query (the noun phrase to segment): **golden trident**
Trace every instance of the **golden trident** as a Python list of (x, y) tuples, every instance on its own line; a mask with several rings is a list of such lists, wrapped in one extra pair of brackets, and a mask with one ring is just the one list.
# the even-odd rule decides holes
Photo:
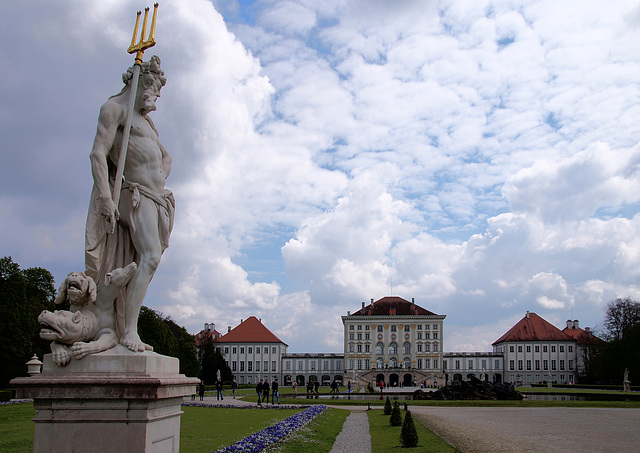
[(141, 64), (144, 50), (154, 46), (156, 44), (155, 37), (155, 30), (157, 13), (158, 3), (155, 3), (149, 35), (148, 39), (144, 39), (149, 11), (149, 7), (146, 7), (141, 32), (139, 43), (135, 43), (141, 12), (138, 10), (133, 34), (131, 44), (127, 50), (127, 52), (131, 54), (136, 53), (135, 61), (137, 64)]
[[(113, 190), (112, 198), (117, 208), (119, 204), (120, 195), (131, 127), (136, 97), (144, 50), (154, 46), (156, 44), (155, 37), (155, 31), (158, 3), (155, 3), (150, 30), (149, 37), (145, 39), (146, 28), (148, 19), (149, 7), (146, 7), (139, 42), (135, 44), (141, 12), (138, 10), (133, 34), (131, 44), (127, 51), (130, 54), (136, 53), (133, 69), (133, 75), (129, 89), (129, 99), (120, 151), (117, 164), (116, 177)], [(115, 233), (115, 221), (110, 227), (109, 233)]]

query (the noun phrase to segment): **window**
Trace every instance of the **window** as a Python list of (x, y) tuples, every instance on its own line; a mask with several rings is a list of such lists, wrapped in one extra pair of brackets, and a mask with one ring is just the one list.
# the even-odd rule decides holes
[(394, 325), (392, 325), (391, 328), (391, 332), (395, 332), (397, 331), (397, 327)]
[(556, 352), (556, 347), (557, 346), (553, 345), (551, 347), (551, 352), (554, 353)]
[(570, 345), (568, 347), (568, 352), (571, 353), (573, 352), (573, 347), (574, 346)]
[(254, 348), (250, 347), (248, 349), (248, 354), (252, 354), (253, 353), (253, 349)]
[(429, 340), (430, 338), (430, 332), (425, 332), (425, 339)]
[(365, 340), (370, 340), (370, 333), (365, 333)]
[(494, 369), (496, 369), (497, 370), (501, 368), (500, 366), (500, 362), (499, 359), (496, 359), (494, 363)]
[(410, 343), (406, 342), (405, 342), (403, 346), (403, 354), (411, 354), (411, 347)]
[(544, 353), (548, 352), (548, 348), (545, 344), (545, 346), (543, 346), (543, 353)]
[(245, 348), (243, 347), (241, 347), (240, 350), (240, 354), (244, 354), (244, 352)]
[(468, 363), (468, 368), (469, 370), (473, 370), (473, 360), (469, 360)]
[(438, 367), (438, 359), (433, 359), (433, 369), (437, 369)]
[(396, 343), (391, 343), (389, 347), (389, 354), (397, 354), (398, 352), (398, 347)]
[(426, 324), (428, 325), (425, 325), (425, 330), (430, 330), (430, 325)]
[(540, 370), (540, 360), (535, 360), (535, 370), (538, 371)]
[(369, 353), (370, 351), (370, 346), (371, 345), (367, 344), (365, 346), (365, 352)]
[(405, 325), (404, 327), (404, 331), (406, 332), (410, 332), (410, 325)]
[(515, 348), (512, 344), (510, 347), (510, 353), (514, 353), (515, 352)]
[(569, 362), (569, 370), (573, 370), (574, 369), (573, 367), (573, 363), (574, 361), (572, 360), (567, 361)]
[(551, 369), (555, 371), (557, 368), (556, 364), (556, 360), (552, 360), (551, 363)]
[(261, 349), (260, 347), (256, 347), (256, 354), (260, 354), (261, 350)]
[(518, 345), (518, 352), (521, 353), (523, 352), (523, 349), (522, 345)]
[[(255, 364), (255, 371), (258, 372), (260, 371), (260, 361), (256, 361)], [(249, 371), (251, 371), (250, 369)]]
[(312, 360), (310, 363), (310, 367), (312, 371), (316, 369), (316, 361)]
[(543, 370), (548, 370), (548, 360), (543, 360)]
[(360, 340), (362, 340), (362, 333), (358, 333), (357, 335), (357, 339)]
[(563, 353), (564, 351), (565, 353), (565, 349), (564, 345), (560, 345), (562, 346), (559, 346), (559, 352)]
[(232, 354), (236, 354), (237, 352), (237, 351), (236, 347), (233, 347), (232, 350)]
[(531, 347), (532, 346), (528, 345), (526, 347), (526, 352), (529, 353), (531, 352)]
[(370, 367), (370, 361), (369, 359), (365, 359), (365, 369), (369, 369)]
[(323, 364), (323, 368), (324, 370), (328, 370), (329, 368), (329, 361), (324, 361)]
[(425, 352), (430, 352), (430, 344), (425, 344)]
[(418, 369), (422, 369), (422, 359), (417, 359), (417, 367)]
[(339, 371), (341, 370), (341, 361), (337, 361), (336, 364), (336, 370)]
[(224, 350), (225, 355), (227, 355), (229, 352), (229, 348), (227, 347), (225, 347)]
[(417, 335), (417, 339), (420, 339), (418, 340), (422, 339), (422, 332), (418, 332)]
[(527, 371), (531, 371), (532, 369), (532, 362), (531, 360), (527, 360), (526, 363)]
[(349, 330), (355, 330), (355, 326), (354, 325), (350, 325), (349, 328)]
[(383, 327), (382, 325), (378, 325), (377, 327), (377, 331), (379, 332), (383, 332)]
[(455, 369), (458, 370), (460, 369), (460, 360), (455, 360)]
[(240, 372), (244, 372), (244, 367), (245, 363), (244, 361), (240, 361)]
[(362, 330), (362, 325), (358, 325), (357, 328), (357, 330)]
[(365, 330), (368, 331), (370, 330), (370, 326), (369, 325), (365, 325)]
[(560, 360), (560, 370), (563, 371), (565, 370), (565, 362), (564, 360)]
[(512, 371), (515, 370), (515, 362), (514, 360), (510, 360), (510, 368), (508, 368)]
[(383, 351), (384, 347), (383, 343), (377, 343), (376, 348), (376, 354), (383, 354)]
[(247, 364), (247, 370), (248, 372), (252, 372), (252, 366), (253, 362), (252, 361), (248, 361)]
[(422, 352), (422, 344), (418, 344), (417, 347), (417, 352)]
[(430, 359), (426, 358), (428, 359), (425, 359), (425, 369), (429, 369), (430, 367)]
[(436, 324), (433, 325), (433, 330), (438, 330), (438, 325)]
[(486, 359), (482, 359), (481, 364), (482, 368), (485, 369), (487, 368), (487, 361)]
[(285, 364), (285, 369), (288, 371), (292, 370), (291, 369), (291, 363), (290, 361), (286, 361)]
[(263, 371), (266, 371), (264, 372), (268, 371), (268, 361), (264, 361), (263, 364)]
[(237, 363), (236, 361), (232, 361), (232, 371), (234, 371), (234, 373), (237, 369)]
[(433, 344), (433, 352), (438, 352), (438, 344)]
[(443, 360), (443, 369), (446, 370), (447, 368), (447, 360)]
[(274, 372), (275, 372), (277, 368), (276, 367), (276, 361), (272, 361), (272, 366), (271, 371)]
[(362, 368), (362, 359), (357, 359), (357, 369), (361, 370)]
[(351, 333), (349, 335), (349, 340), (354, 340), (354, 335), (355, 334)]
[(354, 369), (354, 359), (349, 359), (349, 369)]
[(536, 345), (534, 349), (536, 353), (539, 353), (540, 352), (540, 348), (539, 345)]
[(349, 352), (352, 352), (353, 354), (354, 350), (354, 345), (352, 344), (353, 345), (349, 345)]
[(298, 361), (298, 370), (303, 370), (303, 361)]
[(272, 347), (272, 354), (276, 354), (277, 353), (277, 349), (276, 347)]
[(438, 334), (437, 332), (433, 332), (433, 338), (434, 340), (438, 339)]
[(362, 346), (363, 345), (359, 344), (357, 346), (357, 352), (361, 353), (362, 351)]
[(523, 362), (522, 360), (518, 360), (518, 370), (521, 370), (519, 371), (523, 370)]
[(417, 325), (417, 330), (422, 330), (422, 325)]

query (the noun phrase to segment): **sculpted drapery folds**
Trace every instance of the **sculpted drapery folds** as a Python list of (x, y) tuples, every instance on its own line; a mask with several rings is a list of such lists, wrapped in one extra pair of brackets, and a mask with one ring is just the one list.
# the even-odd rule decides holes
[(90, 155), (91, 166), (94, 183), (92, 191), (86, 227), (85, 250), (86, 274), (96, 281), (98, 293), (105, 284), (106, 275), (114, 269), (122, 268), (133, 262), (137, 262), (137, 269), (116, 304), (116, 328), (121, 344), (133, 351), (143, 351), (149, 347), (141, 341), (137, 332), (138, 315), (149, 284), (168, 244), (173, 224), (175, 204), (172, 193), (165, 188), (165, 181), (171, 170), (171, 157), (160, 142), (157, 130), (147, 114), (156, 109), (155, 103), (166, 81), (157, 56), (153, 56), (150, 61), (142, 63), (132, 118), (125, 162), (122, 187), (118, 207), (114, 203), (112, 195), (126, 120), (132, 78), (134, 74), (133, 67), (123, 74), (124, 87), (121, 92), (107, 100), (100, 110), (96, 135)]

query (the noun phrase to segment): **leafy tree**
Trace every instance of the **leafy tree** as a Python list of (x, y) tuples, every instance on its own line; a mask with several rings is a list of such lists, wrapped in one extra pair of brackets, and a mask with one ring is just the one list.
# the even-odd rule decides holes
[(195, 337), (187, 332), (185, 328), (177, 325), (170, 317), (165, 317), (160, 313), (142, 305), (138, 322), (138, 331), (142, 341), (154, 347), (154, 352), (160, 354), (178, 358), (180, 362), (180, 372), (188, 376), (197, 376), (199, 369), (195, 344)]
[(391, 414), (390, 421), (390, 425), (393, 426), (401, 426), (403, 423), (402, 417), (399, 405), (397, 401), (395, 401), (393, 405), (393, 408)]
[(219, 349), (209, 336), (203, 346), (201, 377), (206, 385), (213, 385), (217, 380), (217, 373), (220, 371), (222, 382), (230, 382), (233, 377), (232, 373), (225, 361)]
[(418, 437), (413, 418), (410, 411), (407, 411), (402, 425), (400, 437), (401, 445), (406, 448), (414, 448), (418, 446)]
[(0, 386), (7, 386), (9, 381), (15, 377), (26, 375), (26, 363), (33, 354), (37, 354), (41, 359), (44, 353), (49, 352), (49, 344), (39, 338), (39, 328), (37, 317), (43, 309), (54, 310), (53, 299), (55, 295), (54, 279), (50, 272), (42, 268), (32, 268), (21, 270), (19, 264), (13, 262), (12, 257), (2, 257), (0, 261), (0, 317), (3, 326), (0, 330), (0, 381)]
[(607, 338), (615, 340), (622, 340), (627, 330), (640, 322), (640, 303), (628, 297), (623, 299), (619, 298), (608, 302), (605, 313), (604, 326), (606, 330)]

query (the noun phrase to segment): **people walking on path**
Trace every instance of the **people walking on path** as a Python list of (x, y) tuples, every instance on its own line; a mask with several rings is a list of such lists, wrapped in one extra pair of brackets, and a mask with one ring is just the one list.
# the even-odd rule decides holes
[(318, 394), (319, 392), (319, 381), (315, 381), (314, 384), (315, 393)]
[(217, 400), (223, 400), (223, 384), (221, 379), (218, 379), (216, 383), (216, 388)]
[(263, 384), (262, 389), (263, 396), (262, 401), (264, 401), (266, 400), (267, 405), (269, 401), (269, 394), (270, 388), (268, 379), (265, 379)]
[(296, 380), (293, 384), (293, 392), (296, 393), (297, 393), (297, 390), (298, 384)]
[(204, 401), (203, 400), (205, 392), (205, 386), (203, 381), (200, 381), (199, 386), (199, 390), (198, 390), (200, 401)]
[(261, 405), (262, 392), (263, 386), (263, 381), (262, 378), (256, 386), (256, 390), (258, 397), (257, 405)]
[(276, 378), (273, 383), (271, 388), (272, 398), (272, 405), (275, 404), (274, 399), (277, 400), (278, 405), (280, 404), (279, 395), (279, 389), (278, 378)]
[(232, 390), (233, 399), (237, 398), (236, 397), (236, 393), (238, 385), (237, 384), (236, 380), (234, 379), (231, 386)]

